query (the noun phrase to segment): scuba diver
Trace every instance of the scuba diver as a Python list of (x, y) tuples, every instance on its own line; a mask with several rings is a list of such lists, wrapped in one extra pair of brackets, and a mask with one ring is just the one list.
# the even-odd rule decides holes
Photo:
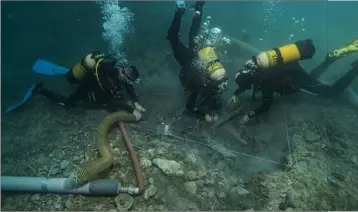
[(214, 111), (219, 110), (222, 106), (220, 99), (221, 93), (227, 89), (227, 81), (226, 72), (221, 62), (217, 57), (214, 48), (209, 45), (205, 44), (205, 36), (199, 36), (198, 37), (202, 18), (202, 11), (205, 1), (198, 1), (195, 5), (195, 11), (193, 16), (189, 34), (189, 47), (187, 47), (179, 40), (179, 31), (182, 17), (186, 9), (184, 1), (176, 1), (176, 11), (170, 27), (167, 32), (168, 33), (167, 38), (169, 40), (173, 53), (174, 57), (181, 66), (180, 76), (179, 76), (182, 86), (191, 93), (186, 102), (186, 108), (194, 114), (200, 117), (205, 117), (206, 122), (215, 122), (218, 118)]
[[(138, 103), (138, 99), (133, 85), (138, 78), (139, 74), (137, 68), (134, 66), (126, 66), (118, 65), (116, 60), (110, 56), (106, 56), (97, 51), (94, 51), (84, 57), (68, 71), (67, 71), (61, 75), (66, 75), (67, 79), (70, 84), (78, 86), (75, 92), (71, 94), (68, 98), (45, 88), (42, 83), (37, 84), (34, 91), (41, 94), (58, 104), (68, 108), (76, 106), (79, 102), (83, 101), (96, 108), (103, 108), (111, 111), (124, 110), (135, 115), (138, 121), (142, 117), (142, 113), (146, 110)], [(126, 103), (121, 93), (125, 88), (132, 101), (131, 105)], [(48, 68), (44, 69), (45, 65), (37, 65), (35, 71), (41, 73), (50, 71)], [(40, 70), (42, 67), (44, 70)]]
[(317, 96), (328, 97), (335, 97), (342, 93), (351, 83), (355, 79), (358, 74), (358, 59), (352, 64), (353, 68), (331, 86), (321, 83), (318, 79), (325, 70), (338, 59), (346, 55), (358, 52), (358, 40), (354, 41), (347, 46), (333, 51), (326, 55), (325, 60), (308, 74), (299, 64), (299, 60), (311, 59), (315, 53), (315, 49), (312, 40), (307, 39), (295, 43), (272, 49), (262, 52), (248, 60), (241, 70), (236, 74), (235, 79), (239, 87), (231, 98), (229, 103), (236, 102), (238, 96), (247, 89), (253, 89), (253, 99), (257, 91), (262, 91), (262, 102), (260, 107), (243, 116), (240, 121), (240, 124), (244, 124), (254, 117), (267, 112), (270, 110), (273, 98), (275, 92), (281, 95), (293, 94), (301, 90)]

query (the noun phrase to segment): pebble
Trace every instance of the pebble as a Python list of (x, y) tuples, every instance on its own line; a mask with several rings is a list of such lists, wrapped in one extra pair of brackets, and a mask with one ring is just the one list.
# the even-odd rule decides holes
[(214, 179), (207, 179), (206, 181), (205, 179), (204, 185), (214, 185), (215, 182)]
[(185, 182), (184, 184), (184, 188), (190, 193), (188, 194), (195, 195), (197, 190), (197, 186), (195, 181), (190, 181), (192, 182)]
[(94, 211), (105, 211), (103, 210), (104, 206), (105, 205), (100, 204), (98, 205), (96, 205), (94, 209), (96, 210)]
[(145, 190), (144, 197), (146, 199), (148, 199), (152, 197), (156, 194), (157, 190), (155, 186), (151, 185), (150, 185), (146, 191)]
[(152, 159), (155, 155), (155, 150), (153, 149), (149, 149), (147, 152), (148, 156)]
[(358, 165), (358, 158), (356, 156), (352, 156), (351, 161), (356, 165)]
[(50, 175), (55, 175), (59, 173), (60, 173), (60, 169), (56, 168), (52, 168), (49, 172)]
[(316, 133), (312, 131), (307, 130), (304, 135), (305, 140), (309, 142), (317, 142), (320, 138), (320, 136)]
[(63, 173), (63, 177), (67, 177), (66, 178), (70, 176), (73, 172), (73, 170), (67, 170)]
[(42, 165), (46, 163), (47, 163), (48, 159), (49, 158), (44, 156), (46, 155), (42, 154), (38, 157), (37, 162), (37, 163)]
[(113, 152), (116, 153), (120, 153), (119, 147), (118, 149), (117, 147), (113, 149)]
[(192, 153), (191, 153), (187, 155), (186, 160), (189, 164), (194, 164), (198, 161), (197, 160), (196, 156)]
[(36, 201), (40, 200), (40, 194), (36, 194), (31, 197), (31, 201)]
[(241, 195), (245, 195), (249, 194), (249, 191), (248, 191), (242, 187), (241, 186), (237, 186), (232, 188), (231, 188), (230, 192), (234, 194), (237, 194), (241, 196)]
[(184, 173), (183, 170), (182, 171), (180, 165), (178, 162), (171, 160), (167, 160), (159, 158), (155, 158), (154, 160), (153, 158), (153, 163), (161, 170), (167, 175), (178, 176), (183, 176)]
[(141, 158), (140, 161), (141, 166), (144, 168), (148, 168), (152, 166), (152, 164), (151, 160), (150, 160), (146, 158)]
[(290, 192), (288, 192), (285, 198), (285, 204), (289, 207), (294, 208), (298, 205), (295, 203), (295, 199), (299, 199), (298, 198), (294, 193)]
[(184, 177), (185, 179), (190, 181), (199, 179), (197, 173), (194, 171), (188, 171), (185, 175)]
[(221, 192), (218, 194), (218, 198), (225, 198), (227, 196), (225, 192)]
[(66, 169), (67, 167), (70, 163), (70, 161), (66, 160), (65, 160), (61, 162), (60, 167), (62, 169)]
[(243, 183), (243, 180), (240, 178), (236, 176), (230, 176), (228, 179), (229, 182), (228, 182), (230, 186), (236, 186), (240, 183)]
[(215, 195), (214, 191), (211, 190), (207, 192), (207, 196), (211, 198), (213, 198)]
[(69, 209), (72, 207), (72, 199), (70, 198), (69, 197), (65, 203), (66, 208)]
[(124, 193), (120, 194), (114, 199), (114, 201), (117, 207), (117, 210), (122, 211), (127, 211), (131, 209), (133, 205), (134, 199), (133, 197), (128, 194)]
[(197, 180), (199, 181), (195, 181), (197, 182), (197, 186), (200, 187), (204, 187), (204, 181), (202, 180)]
[(154, 184), (154, 179), (153, 178), (149, 178), (148, 181), (149, 184)]
[(199, 169), (197, 174), (199, 178), (201, 178), (205, 176), (206, 176), (207, 172), (206, 168), (203, 166), (202, 165)]

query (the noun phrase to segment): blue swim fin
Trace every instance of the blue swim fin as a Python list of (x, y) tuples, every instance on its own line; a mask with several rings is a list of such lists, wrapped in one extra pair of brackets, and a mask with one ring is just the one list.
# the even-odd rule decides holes
[(185, 3), (185, 1), (176, 1), (176, 7), (179, 8), (184, 8), (185, 9), (186, 8)]
[(31, 86), (27, 91), (22, 100), (14, 105), (13, 105), (9, 107), (5, 110), (5, 113), (8, 113), (16, 109), (21, 106), (33, 95), (33, 91), (36, 87), (36, 84), (35, 84)]
[(65, 68), (53, 63), (42, 59), (38, 59), (34, 64), (32, 68), (33, 71), (40, 74), (51, 75), (66, 75), (66, 74), (68, 71), (69, 70)]

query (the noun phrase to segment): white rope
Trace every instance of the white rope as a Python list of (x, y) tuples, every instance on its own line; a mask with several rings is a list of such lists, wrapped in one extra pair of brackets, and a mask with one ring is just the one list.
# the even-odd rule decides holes
[(293, 164), (290, 145), (290, 140), (288, 132), (287, 118), (286, 113), (285, 111), (285, 120), (286, 136), (287, 142), (289, 153), (289, 165), (290, 163), (289, 167), (291, 167)]
[[(253, 158), (267, 162), (280, 165), (283, 166), (288, 166), (287, 164), (283, 164), (272, 160), (270, 160), (255, 156), (240, 152), (226, 149), (225, 148), (215, 147), (216, 149), (220, 149), (225, 151), (229, 151), (238, 155), (241, 155)], [(175, 138), (180, 139), (191, 142), (206, 146), (212, 148), (214, 148), (213, 147), (205, 143), (196, 141), (189, 139), (174, 135), (167, 135)], [(164, 135), (164, 133), (160, 132), (160, 131), (149, 128), (147, 128), (133, 124), (129, 124), (127, 125), (133, 126), (137, 128), (144, 128), (148, 130), (153, 131), (160, 134)]]

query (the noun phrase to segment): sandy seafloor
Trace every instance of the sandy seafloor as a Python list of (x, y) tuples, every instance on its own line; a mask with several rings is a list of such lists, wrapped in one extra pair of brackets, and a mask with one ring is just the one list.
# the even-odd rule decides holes
[[(248, 151), (249, 156), (243, 155), (250, 145), (239, 145), (228, 147), (219, 140), (203, 143), (198, 137), (197, 142), (163, 135), (144, 128), (139, 124), (127, 125), (127, 129), (141, 162), (147, 190), (143, 195), (134, 197), (132, 210), (347, 210), (358, 210), (358, 145), (357, 140), (358, 134), (357, 109), (343, 104), (338, 104), (331, 100), (312, 99), (292, 104), (278, 100), (270, 116), (277, 120), (275, 124), (264, 120), (259, 124), (266, 137), (265, 148), (255, 147), (258, 151)], [(95, 149), (98, 125), (108, 112), (102, 111), (86, 111), (79, 109), (66, 110), (49, 102), (40, 96), (36, 96), (21, 110), (2, 117), (2, 175), (13, 176), (67, 177), (75, 168), (98, 156)], [(79, 195), (28, 194), (2, 193), (2, 210), (73, 210), (123, 210), (121, 205), (127, 203), (112, 197), (95, 197)], [(119, 131), (116, 127), (110, 134), (111, 146), (115, 155), (115, 164), (102, 178), (118, 178), (124, 186), (135, 185), (135, 176)], [(267, 134), (264, 127), (272, 129), (281, 124), (277, 129), (280, 135), (288, 135), (288, 141), (279, 142), (285, 154), (275, 161), (275, 157), (264, 153), (277, 143), (275, 133)], [(165, 174), (154, 161), (161, 159), (163, 163), (178, 165), (172, 174)], [(285, 118), (278, 119), (278, 112), (286, 110)], [(267, 158), (268, 162), (257, 158)], [(220, 146), (215, 148), (212, 144)]]

